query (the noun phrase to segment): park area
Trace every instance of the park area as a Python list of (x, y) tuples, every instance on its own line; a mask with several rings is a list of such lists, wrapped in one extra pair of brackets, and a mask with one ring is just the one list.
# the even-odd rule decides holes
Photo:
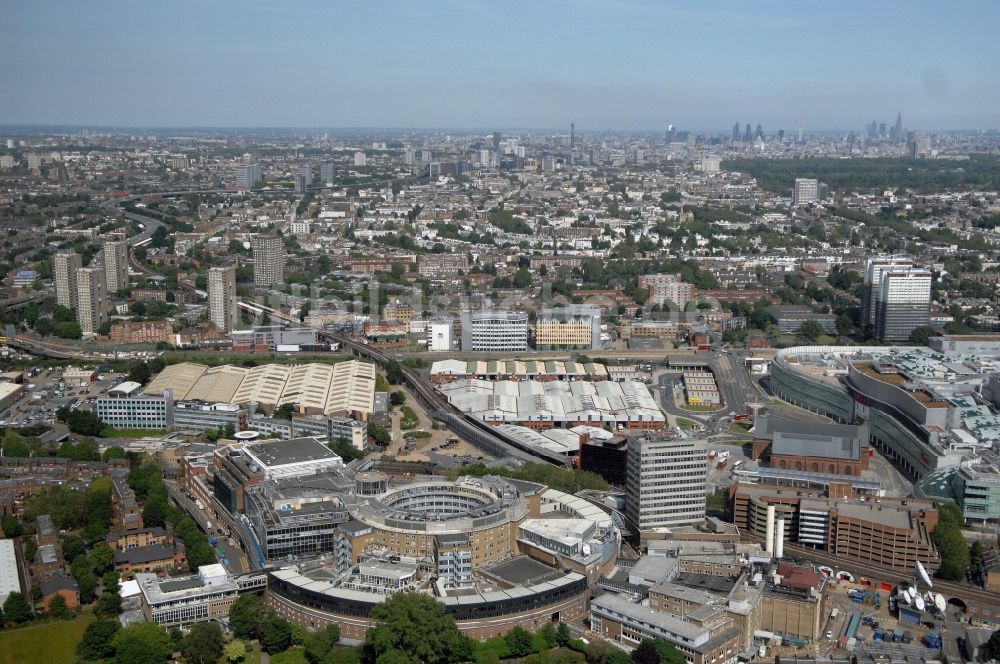
[(54, 621), (39, 625), (35, 624), (22, 628), (0, 632), (0, 664), (23, 664), (27, 662), (43, 662), (52, 663), (73, 661), (77, 645), (81, 639), (86, 628), (94, 619), (93, 614), (86, 614), (71, 621)]

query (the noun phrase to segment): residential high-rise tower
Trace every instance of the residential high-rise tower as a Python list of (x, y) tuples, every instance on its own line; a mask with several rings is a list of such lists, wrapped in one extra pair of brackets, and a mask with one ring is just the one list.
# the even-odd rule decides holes
[(72, 252), (64, 252), (55, 254), (53, 261), (53, 277), (55, 284), (56, 298), (57, 304), (75, 310), (77, 306), (77, 272), (82, 266), (82, 259), (80, 255)]
[(275, 284), (280, 284), (284, 282), (284, 273), (286, 262), (286, 254), (284, 244), (281, 237), (273, 235), (256, 235), (251, 240), (254, 263), (254, 285), (260, 287), (269, 287)]
[(235, 328), (237, 321), (237, 311), (235, 266), (210, 268), (208, 276), (208, 295), (210, 315), (210, 319), (217, 329), (228, 332)]
[(84, 335), (96, 334), (106, 319), (107, 299), (107, 288), (105, 280), (105, 270), (98, 267), (86, 267), (77, 270), (77, 319)]

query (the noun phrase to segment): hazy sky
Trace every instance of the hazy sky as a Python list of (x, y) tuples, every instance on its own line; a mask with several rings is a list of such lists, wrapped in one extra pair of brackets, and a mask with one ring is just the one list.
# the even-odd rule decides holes
[(874, 118), (892, 124), (899, 109), (908, 128), (1000, 128), (1000, 3), (993, 0), (947, 2), (891, 1), (687, 2), (568, 0), (405, 0), (400, 2), (309, 0), (0, 0), (0, 123), (142, 126), (206, 126), (563, 128), (575, 120), (578, 131), (605, 129), (660, 129), (670, 122), (683, 129), (727, 129), (737, 120), (772, 129), (860, 129)]

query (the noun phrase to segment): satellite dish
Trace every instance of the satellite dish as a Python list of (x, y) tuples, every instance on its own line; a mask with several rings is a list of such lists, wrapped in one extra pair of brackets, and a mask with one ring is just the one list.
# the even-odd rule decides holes
[(916, 563), (918, 572), (922, 580), (926, 583), (928, 587), (933, 587), (933, 584), (926, 570), (919, 560)]

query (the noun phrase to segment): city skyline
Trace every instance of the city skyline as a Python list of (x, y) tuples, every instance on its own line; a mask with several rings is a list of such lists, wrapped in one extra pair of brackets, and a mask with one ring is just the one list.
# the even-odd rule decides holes
[(934, 130), (990, 129), (1000, 126), (1000, 93), (993, 84), (989, 63), (1000, 60), (1000, 48), (988, 33), (1000, 16), (1000, 6), (972, 2), (964, 13), (937, 11), (936, 5), (889, 2), (877, 5), (805, 6), (779, 2), (698, 7), (641, 2), (618, 5), (581, 1), (497, 6), (487, 3), (457, 2), (369, 7), (331, 7), (318, 3), (177, 3), (139, 6), (110, 0), (96, 3), (2, 3), (12, 28), (0, 75), (0, 86), (11, 93), (0, 99), (0, 124), (140, 127), (451, 128), (566, 128), (574, 121), (578, 131), (660, 131), (668, 124), (695, 131), (724, 130), (736, 119), (773, 130), (860, 130), (875, 118), (890, 124), (902, 109), (907, 127)]

